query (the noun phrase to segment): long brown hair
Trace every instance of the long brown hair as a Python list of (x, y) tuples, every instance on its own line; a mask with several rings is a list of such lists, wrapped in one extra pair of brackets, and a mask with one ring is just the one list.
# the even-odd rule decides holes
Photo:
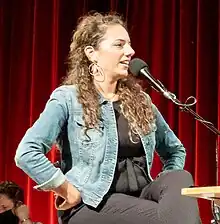
[[(120, 25), (127, 29), (125, 24), (120, 16), (112, 13), (107, 14), (93, 13), (95, 14), (88, 15), (81, 18), (73, 35), (69, 55), (68, 62), (69, 68), (68, 73), (63, 83), (66, 85), (76, 85), (78, 93), (78, 101), (82, 104), (83, 110), (83, 118), (87, 129), (98, 127), (98, 122), (100, 118), (100, 110), (98, 94), (93, 83), (93, 78), (89, 73), (88, 67), (91, 63), (88, 59), (84, 52), (85, 46), (93, 46), (95, 50), (99, 48), (99, 44), (106, 32), (109, 25)], [(141, 134), (148, 134), (151, 130), (151, 125), (154, 119), (150, 98), (146, 97), (142, 91), (140, 86), (132, 75), (130, 75), (124, 80), (118, 80), (117, 91), (121, 104), (122, 113), (128, 121), (130, 131), (128, 132), (134, 134), (138, 132)]]

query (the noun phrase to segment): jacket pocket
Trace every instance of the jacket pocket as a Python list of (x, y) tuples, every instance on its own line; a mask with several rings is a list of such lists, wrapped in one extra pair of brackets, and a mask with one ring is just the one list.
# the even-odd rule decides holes
[(99, 126), (98, 128), (86, 129), (85, 123), (83, 119), (82, 120), (82, 115), (75, 115), (74, 118), (75, 134), (75, 138), (79, 144), (85, 145), (97, 143), (101, 141), (104, 133), (104, 126), (102, 122), (99, 122)]

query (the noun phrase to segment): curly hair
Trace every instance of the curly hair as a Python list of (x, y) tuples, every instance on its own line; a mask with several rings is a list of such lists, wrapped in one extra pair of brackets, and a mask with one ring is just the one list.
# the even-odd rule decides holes
[(11, 181), (5, 181), (0, 183), (0, 194), (4, 194), (5, 195), (14, 202), (15, 206), (18, 202), (20, 202), (24, 203), (24, 193), (22, 189), (15, 183)]
[[(68, 73), (64, 80), (63, 84), (68, 85), (76, 85), (78, 93), (78, 101), (82, 104), (83, 110), (83, 118), (87, 129), (92, 128), (97, 128), (101, 113), (99, 103), (99, 97), (88, 68), (91, 63), (85, 54), (84, 50), (86, 46), (91, 46), (95, 49), (99, 49), (99, 45), (106, 32), (109, 25), (122, 25), (127, 31), (127, 27), (121, 16), (114, 13), (103, 14), (97, 13), (93, 13), (81, 18), (73, 35), (68, 58)], [(117, 92), (121, 105), (121, 109), (122, 113), (128, 121), (129, 127), (129, 135), (137, 135), (137, 132), (141, 134), (146, 134), (151, 131), (154, 118), (150, 97), (146, 97), (146, 94), (142, 92), (141, 86), (137, 82), (133, 75), (129, 74), (127, 78), (118, 81), (117, 88)]]

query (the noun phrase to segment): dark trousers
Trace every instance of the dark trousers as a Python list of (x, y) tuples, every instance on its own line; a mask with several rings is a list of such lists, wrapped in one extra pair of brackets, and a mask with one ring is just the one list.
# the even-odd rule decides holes
[(199, 211), (196, 199), (185, 196), (181, 196), (181, 189), (187, 187), (193, 186), (193, 180), (191, 175), (186, 171), (170, 171), (159, 176), (142, 190), (140, 197), (135, 197), (119, 193), (115, 193), (111, 195), (100, 209), (94, 209), (85, 205), (80, 209), (65, 222), (61, 221), (58, 223), (73, 224), (86, 224), (90, 223), (99, 224), (151, 224), (197, 224), (201, 223), (199, 215)]

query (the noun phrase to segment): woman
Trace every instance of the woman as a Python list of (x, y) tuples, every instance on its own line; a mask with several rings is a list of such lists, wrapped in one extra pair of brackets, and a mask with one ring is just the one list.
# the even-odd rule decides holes
[(15, 183), (10, 181), (0, 182), (0, 223), (15, 224), (32, 224), (32, 222), (29, 217), (29, 212), (28, 208), (24, 203), (24, 197), (23, 190)]
[[(91, 222), (111, 224), (116, 223), (136, 223), (141, 224), (178, 223), (191, 224), (200, 223), (197, 204), (196, 200), (180, 196), (180, 188), (194, 185), (190, 173), (183, 171), (185, 160), (185, 150), (182, 144), (171, 130), (157, 109), (151, 102), (150, 97), (143, 92), (132, 75), (128, 71), (129, 63), (134, 53), (126, 27), (120, 17), (116, 15), (95, 13), (84, 17), (80, 20), (72, 39), (69, 57), (69, 71), (63, 85), (53, 92), (40, 117), (26, 133), (18, 147), (15, 158), (16, 164), (38, 183), (35, 188), (47, 191), (53, 191), (56, 196), (55, 206), (59, 210), (64, 210), (60, 214), (60, 223), (78, 224)], [(55, 167), (45, 156), (55, 142), (59, 144), (62, 156), (61, 169)], [(164, 164), (163, 171), (156, 180), (152, 180), (150, 173), (155, 147)]]

